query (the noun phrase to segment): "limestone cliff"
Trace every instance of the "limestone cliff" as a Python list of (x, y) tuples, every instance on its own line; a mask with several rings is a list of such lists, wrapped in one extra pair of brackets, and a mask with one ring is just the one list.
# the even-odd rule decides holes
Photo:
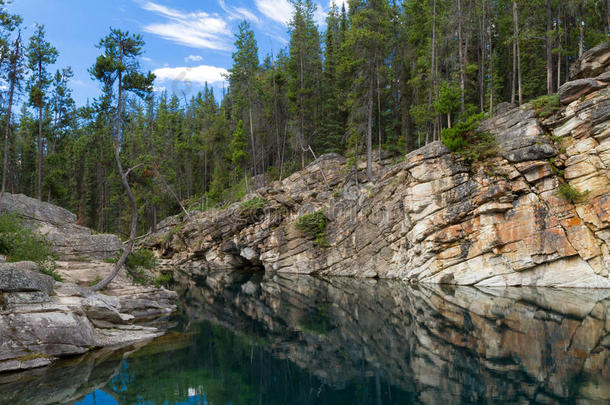
[[(192, 213), (189, 218), (171, 217), (143, 243), (155, 249), (168, 266), (185, 266), (195, 273), (201, 270), (259, 266), (274, 272), (405, 279), (414, 282), (488, 286), (556, 286), (610, 288), (610, 44), (604, 44), (588, 52), (571, 73), (577, 79), (562, 86), (559, 92), (561, 107), (550, 117), (542, 120), (530, 103), (515, 109), (503, 104), (494, 117), (483, 122), (480, 129), (494, 134), (498, 141), (498, 156), (481, 164), (470, 166), (448, 151), (441, 142), (435, 142), (411, 153), (398, 163), (379, 159), (375, 167), (375, 179), (367, 181), (362, 170), (350, 170), (345, 159), (337, 155), (325, 155), (301, 171), (280, 182), (276, 182), (226, 209)], [(326, 244), (318, 244), (295, 228), (299, 215), (321, 210), (330, 221), (325, 234)], [(585, 196), (572, 203), (562, 196), (559, 188), (563, 184)], [(256, 196), (265, 203), (263, 208), (249, 209), (242, 203)]]

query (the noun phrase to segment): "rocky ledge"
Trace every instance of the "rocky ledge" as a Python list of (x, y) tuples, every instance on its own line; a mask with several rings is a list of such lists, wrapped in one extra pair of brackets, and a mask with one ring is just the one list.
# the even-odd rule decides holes
[(120, 240), (115, 235), (96, 235), (89, 229), (76, 225), (76, 216), (59, 207), (23, 196), (5, 193), (0, 198), (0, 212), (11, 212), (25, 218), (30, 225), (46, 236), (53, 250), (59, 258), (57, 270), (64, 282), (56, 282), (53, 278), (41, 273), (37, 265), (31, 262), (0, 263), (0, 372), (20, 370), (49, 365), (59, 358), (85, 353), (98, 348), (122, 346), (151, 339), (164, 333), (163, 319), (176, 310), (176, 294), (171, 291), (133, 284), (123, 271), (102, 294), (91, 291), (88, 286), (112, 271), (113, 265), (99, 259), (115, 257), (122, 247)]
[[(565, 84), (559, 91), (561, 105), (551, 117), (542, 119), (530, 103), (517, 108), (502, 104), (494, 117), (483, 122), (480, 129), (495, 134), (499, 143), (497, 157), (475, 166), (467, 165), (438, 142), (431, 143), (398, 161), (376, 159), (373, 180), (366, 180), (362, 164), (355, 170), (339, 155), (325, 155), (301, 171), (256, 192), (228, 208), (169, 218), (143, 244), (156, 250), (168, 267), (182, 266), (193, 274), (209, 270), (257, 267), (273, 272), (404, 279), (414, 282), (488, 286), (546, 286), (610, 288), (610, 75), (610, 43), (589, 51), (571, 73), (577, 80)], [(322, 244), (306, 236), (294, 226), (300, 215), (321, 210), (329, 220)], [(254, 197), (265, 205), (254, 209), (244, 202)], [(562, 185), (580, 198), (566, 199), (560, 189)]]

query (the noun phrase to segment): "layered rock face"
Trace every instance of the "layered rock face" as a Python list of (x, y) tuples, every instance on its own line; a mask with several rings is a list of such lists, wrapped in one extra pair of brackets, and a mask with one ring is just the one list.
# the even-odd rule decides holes
[[(482, 123), (480, 129), (495, 134), (499, 145), (498, 157), (470, 167), (449, 152), (441, 142), (435, 142), (411, 153), (400, 163), (378, 160), (375, 164), (375, 178), (368, 183), (361, 167), (357, 170), (348, 169), (345, 159), (337, 155), (325, 155), (303, 170), (255, 193), (269, 202), (263, 209), (245, 211), (239, 203), (226, 209), (195, 213), (186, 219), (171, 217), (144, 244), (157, 250), (169, 266), (188, 265), (191, 271), (257, 266), (275, 272), (403, 279), (417, 282), (488, 286), (553, 286), (610, 288), (610, 76), (610, 44), (605, 44), (588, 52), (573, 73), (578, 80), (564, 84), (559, 92), (563, 107), (549, 119), (539, 119), (530, 103), (518, 108), (503, 107), (501, 113)], [(330, 221), (324, 236), (329, 246), (320, 246), (294, 227), (299, 215), (322, 210)], [(567, 192), (579, 193), (572, 203), (561, 195)]]
[(0, 198), (0, 212), (11, 212), (27, 219), (29, 224), (45, 236), (61, 260), (57, 262), (57, 271), (62, 277), (64, 282), (57, 282), (52, 278), (40, 272), (37, 264), (30, 262), (0, 263), (0, 372), (20, 370), (44, 366), (52, 363), (59, 358), (86, 353), (95, 348), (114, 346), (149, 340), (164, 333), (164, 329), (143, 324), (167, 316), (176, 310), (176, 293), (167, 290), (135, 285), (128, 279), (123, 270), (103, 294), (93, 292), (87, 287), (109, 274), (113, 268), (113, 264), (97, 260), (104, 257), (114, 257), (122, 248), (119, 238), (113, 235), (96, 235), (89, 229), (76, 225), (76, 217), (64, 209), (23, 196), (4, 193)]
[(34, 228), (48, 240), (54, 252), (64, 259), (94, 258), (98, 259), (113, 258), (123, 248), (120, 240), (116, 235), (104, 234), (94, 234), (91, 229), (77, 225), (77, 219), (76, 215), (60, 207), (19, 194), (3, 193), (0, 197), (0, 213), (13, 213), (27, 220), (28, 224)]
[(524, 287), (504, 289), (481, 287), (414, 285), (392, 280), (356, 280), (348, 278), (322, 278), (288, 274), (249, 275), (239, 271), (215, 271), (194, 276), (185, 268), (176, 274), (185, 287), (184, 295), (185, 309), (190, 319), (210, 320), (240, 333), (259, 337), (274, 357), (289, 359), (330, 386), (341, 388), (364, 375), (379, 375), (389, 384), (414, 395), (412, 403), (438, 404), (489, 403), (564, 403), (601, 404), (610, 400), (608, 380), (610, 376), (610, 290), (549, 289)]

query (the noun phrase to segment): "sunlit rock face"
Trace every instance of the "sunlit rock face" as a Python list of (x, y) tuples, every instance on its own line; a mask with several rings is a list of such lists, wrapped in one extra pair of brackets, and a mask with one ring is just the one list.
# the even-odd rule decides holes
[[(189, 218), (171, 217), (144, 244), (157, 250), (170, 266), (188, 263), (192, 271), (257, 266), (271, 272), (402, 279), (414, 282), (486, 286), (546, 286), (610, 288), (610, 94), (608, 73), (603, 73), (589, 81), (565, 84), (559, 92), (563, 106), (553, 117), (541, 120), (529, 103), (516, 109), (503, 105), (496, 116), (483, 122), (480, 129), (495, 134), (499, 144), (498, 156), (481, 164), (468, 167), (439, 142), (434, 142), (407, 155), (402, 161), (376, 159), (374, 181), (368, 182), (361, 168), (351, 168), (339, 155), (324, 155), (305, 169), (256, 192), (269, 203), (255, 212), (242, 210), (240, 202), (226, 209), (192, 214)], [(327, 246), (318, 246), (314, 239), (297, 230), (294, 225), (299, 216), (321, 209), (330, 220), (325, 236)], [(582, 75), (592, 72), (598, 75), (600, 63), (610, 69), (607, 45), (586, 55)], [(561, 184), (583, 196), (570, 203), (559, 191)]]
[(242, 272), (218, 271), (196, 277), (196, 282), (183, 273), (185, 307), (190, 319), (212, 320), (238, 332), (261, 336), (274, 356), (289, 359), (332, 386), (341, 387), (364, 372), (377, 373), (391, 384), (413, 394), (421, 403), (491, 403), (495, 400), (510, 402), (563, 403), (577, 400), (581, 403), (603, 403), (610, 400), (610, 292), (605, 290), (585, 291), (574, 289), (516, 288), (505, 289), (444, 286), (412, 286), (400, 281), (335, 278), (327, 280), (305, 276), (281, 274), (251, 276)]

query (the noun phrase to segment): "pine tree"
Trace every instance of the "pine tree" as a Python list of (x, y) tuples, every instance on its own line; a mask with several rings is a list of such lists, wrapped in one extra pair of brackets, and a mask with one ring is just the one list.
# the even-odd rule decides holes
[(232, 99), (236, 106), (240, 118), (248, 122), (252, 155), (251, 161), (253, 175), (257, 175), (256, 147), (254, 129), (254, 104), (257, 93), (256, 76), (259, 64), (257, 43), (250, 25), (247, 21), (243, 21), (238, 27), (239, 31), (236, 37), (235, 45), (236, 49), (232, 56), (234, 64), (230, 71), (229, 79), (231, 87)]
[[(320, 43), (318, 30), (314, 22), (315, 4), (310, 0), (292, 0), (295, 11), (293, 17), (289, 24), (291, 36), (290, 40), (288, 70), (289, 78), (288, 85), (289, 91), (288, 95), (292, 112), (296, 118), (297, 137), (296, 143), (301, 152), (301, 163), (304, 168), (305, 149), (309, 147), (312, 141), (317, 141), (317, 129), (320, 80), (322, 71)], [(316, 142), (318, 147), (321, 142)]]
[(365, 128), (365, 133), (367, 157), (367, 178), (372, 179), (372, 140), (374, 99), (377, 80), (380, 68), (387, 55), (387, 44), (390, 19), (389, 14), (389, 5), (387, 0), (349, 0), (350, 24), (344, 45), (346, 49), (343, 61), (344, 66), (343, 70), (350, 73), (353, 79), (353, 83), (350, 95), (352, 109), (351, 113), (358, 128)]
[(12, 46), (7, 50), (8, 54), (7, 62), (6, 79), (9, 89), (6, 122), (4, 138), (2, 182), (0, 193), (5, 193), (8, 177), (10, 138), (12, 115), (12, 109), (14, 101), (15, 93), (19, 88), (20, 84), (24, 77), (23, 54), (23, 49), (21, 41), (21, 33), (19, 33), (15, 39)]
[(40, 201), (42, 196), (43, 162), (44, 155), (43, 136), (43, 112), (46, 106), (48, 99), (47, 91), (52, 81), (51, 77), (48, 71), (48, 67), (56, 62), (58, 54), (57, 50), (45, 39), (45, 29), (44, 25), (39, 25), (31, 38), (27, 52), (28, 58), (28, 66), (32, 74), (29, 85), (30, 104), (34, 107), (38, 109), (38, 131), (37, 152), (38, 156), (37, 163), (37, 197)]
[(113, 94), (115, 85), (117, 89), (116, 128), (114, 154), (119, 176), (129, 200), (132, 216), (130, 229), (129, 240), (120, 258), (111, 274), (92, 288), (96, 290), (100, 290), (106, 287), (116, 276), (124, 264), (133, 247), (134, 242), (137, 235), (138, 213), (137, 204), (128, 181), (129, 170), (125, 171), (121, 163), (120, 152), (123, 138), (122, 127), (122, 118), (123, 98), (126, 92), (132, 92), (141, 97), (148, 95), (152, 90), (152, 85), (155, 78), (153, 73), (141, 74), (138, 59), (143, 52), (144, 42), (140, 35), (134, 35), (112, 28), (110, 34), (101, 40), (98, 46), (104, 53), (97, 58), (95, 65), (90, 69), (91, 75), (102, 83), (107, 94)]

